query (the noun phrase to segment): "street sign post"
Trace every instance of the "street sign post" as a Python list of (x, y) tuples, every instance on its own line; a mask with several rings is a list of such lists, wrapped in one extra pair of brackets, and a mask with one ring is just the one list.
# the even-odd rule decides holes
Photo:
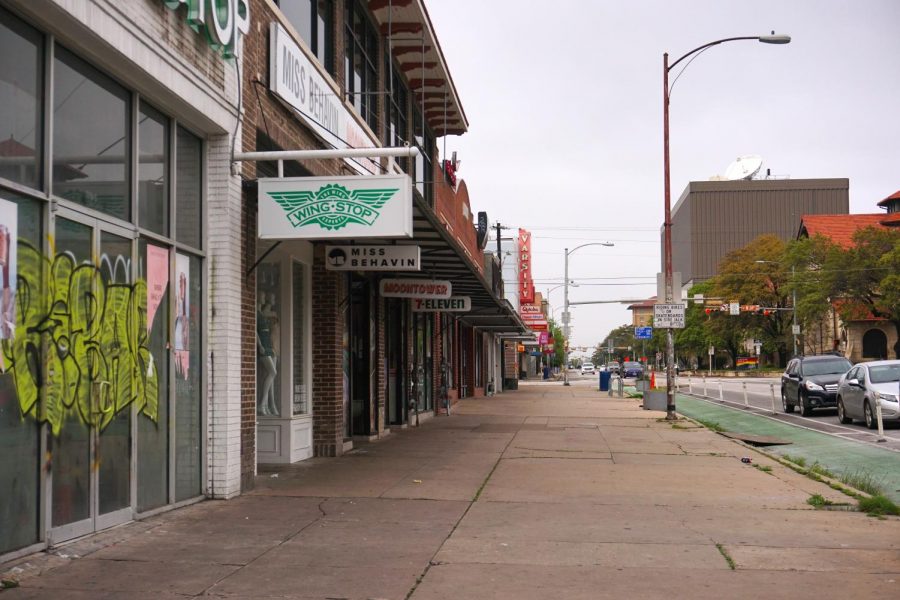
[(685, 306), (681, 303), (674, 303), (670, 304), (654, 304), (654, 327), (661, 328), (676, 328), (680, 329), (685, 327)]

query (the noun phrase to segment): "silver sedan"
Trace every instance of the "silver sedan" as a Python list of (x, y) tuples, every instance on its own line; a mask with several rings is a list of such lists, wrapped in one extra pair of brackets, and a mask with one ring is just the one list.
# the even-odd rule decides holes
[(870, 429), (876, 429), (875, 402), (880, 403), (883, 422), (891, 421), (900, 422), (900, 360), (888, 360), (861, 363), (850, 369), (839, 381), (837, 395), (838, 418), (842, 423), (849, 424), (855, 419), (863, 420)]

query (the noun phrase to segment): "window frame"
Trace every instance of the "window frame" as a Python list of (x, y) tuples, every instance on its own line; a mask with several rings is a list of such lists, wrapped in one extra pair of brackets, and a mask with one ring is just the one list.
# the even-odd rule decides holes
[[(357, 0), (345, 0), (344, 41), (344, 94), (346, 99), (373, 131), (377, 131), (379, 115), (378, 104), (378, 90), (379, 68), (378, 51), (380, 36), (379, 31), (364, 6)], [(355, 73), (360, 73), (360, 90), (356, 89)], [(358, 22), (362, 30), (362, 40), (357, 33), (355, 24)]]

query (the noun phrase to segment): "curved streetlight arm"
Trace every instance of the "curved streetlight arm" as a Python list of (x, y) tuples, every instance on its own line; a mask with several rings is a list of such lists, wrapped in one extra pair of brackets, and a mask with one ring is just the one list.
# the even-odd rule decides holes
[(688, 57), (707, 48), (726, 42), (744, 40), (758, 40), (762, 41), (763, 36), (742, 36), (736, 37), (726, 38), (707, 43), (696, 48), (686, 53), (672, 63), (668, 65), (668, 70), (671, 71), (675, 66)]
[(584, 247), (591, 246), (598, 246), (613, 247), (615, 244), (611, 242), (593, 242), (589, 243), (583, 244), (574, 248), (570, 250), (566, 249), (566, 256), (570, 255), (579, 249)]
[[(731, 41), (756, 40), (762, 43), (779, 44), (788, 44), (792, 39), (787, 35), (776, 35), (773, 30), (772, 35), (756, 36), (742, 36), (719, 39), (702, 45), (688, 52), (669, 65), (668, 53), (663, 53), (663, 115), (664, 211), (664, 259), (665, 297), (666, 303), (671, 303), (674, 299), (672, 272), (672, 230), (669, 153), (669, 72), (685, 59), (710, 47)], [(666, 420), (676, 420), (674, 396), (674, 336), (672, 328), (667, 328), (666, 334), (667, 410)]]
[(568, 375), (568, 343), (570, 335), (568, 290), (569, 286), (568, 260), (570, 254), (581, 248), (589, 246), (600, 246), (611, 247), (615, 245), (613, 242), (591, 242), (580, 245), (570, 250), (568, 248), (564, 249), (564, 297), (563, 330), (566, 341), (566, 346), (564, 352), (563, 377), (563, 385), (569, 386)]

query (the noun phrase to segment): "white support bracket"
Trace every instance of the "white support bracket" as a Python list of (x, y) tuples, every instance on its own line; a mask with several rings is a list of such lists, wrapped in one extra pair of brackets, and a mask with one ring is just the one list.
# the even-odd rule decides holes
[(233, 162), (250, 161), (278, 161), (278, 176), (283, 178), (283, 161), (288, 160), (341, 159), (398, 157), (405, 158), (413, 158), (420, 155), (420, 149), (416, 146), (405, 146), (401, 147), (361, 148), (269, 151), (240, 152), (234, 154)]

